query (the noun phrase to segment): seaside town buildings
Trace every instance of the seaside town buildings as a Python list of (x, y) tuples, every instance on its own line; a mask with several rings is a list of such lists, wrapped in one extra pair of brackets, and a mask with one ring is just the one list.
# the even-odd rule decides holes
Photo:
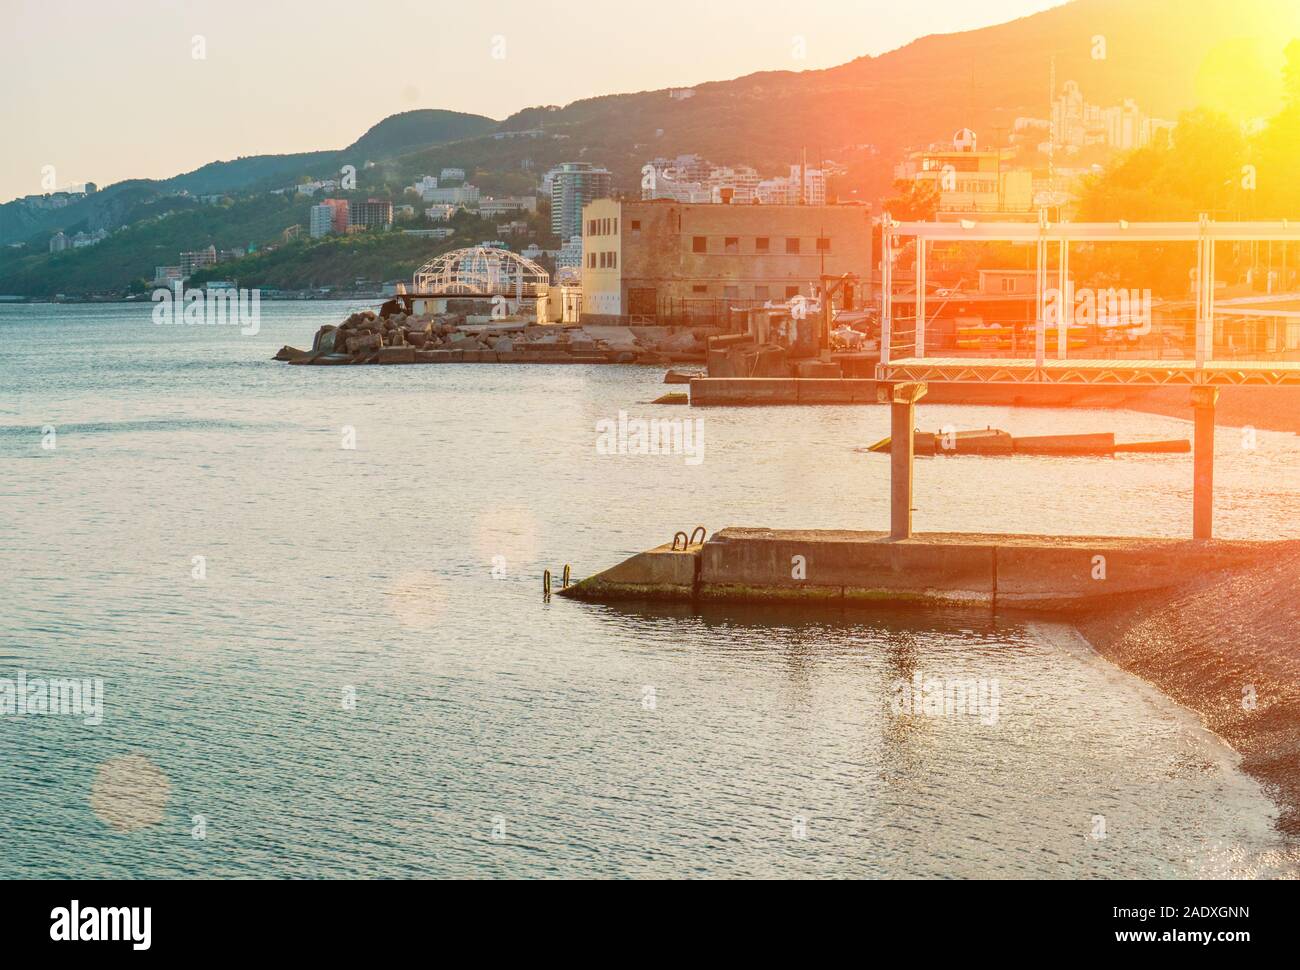
[(761, 305), (769, 301), (784, 302), (796, 296), (814, 297), (823, 276), (857, 275), (864, 295), (872, 273), (871, 208), (860, 205), (733, 205), (599, 199), (583, 210), (582, 315), (601, 321), (689, 317), (691, 304)]
[(643, 167), (641, 189), (642, 200), (665, 199), (688, 203), (729, 202), (736, 204), (800, 204), (821, 205), (826, 203), (827, 170), (791, 164), (788, 176), (765, 178), (751, 166), (716, 166), (697, 154), (684, 154), (673, 158), (657, 157)]
[(96, 245), (108, 237), (108, 231), (102, 228), (91, 232), (81, 231), (72, 236), (67, 236), (63, 231), (58, 231), (50, 238), (48, 246), (50, 253), (57, 253), (72, 249), (80, 249)]
[(1060, 96), (1053, 98), (1049, 123), (1050, 142), (1043, 150), (1059, 150), (1070, 155), (1092, 145), (1103, 145), (1116, 150), (1130, 150), (1147, 146), (1163, 132), (1172, 131), (1174, 122), (1151, 117), (1142, 112), (1134, 100), (1128, 98), (1120, 105), (1105, 107), (1087, 102), (1078, 83), (1071, 80), (1064, 83)]

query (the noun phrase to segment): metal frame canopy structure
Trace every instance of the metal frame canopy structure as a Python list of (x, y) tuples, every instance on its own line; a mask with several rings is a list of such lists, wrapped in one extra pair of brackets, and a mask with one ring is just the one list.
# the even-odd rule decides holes
[(486, 247), (470, 247), (447, 252), (424, 264), (413, 274), (413, 290), (418, 294), (460, 295), (464, 296), (534, 298), (546, 295), (551, 276), (537, 263), (508, 250)]
[[(1214, 222), (1204, 215), (1196, 222), (1128, 223), (1052, 223), (1041, 210), (1038, 222), (894, 222), (886, 213), (882, 223), (882, 336), (878, 379), (886, 381), (956, 380), (989, 383), (1114, 384), (1300, 384), (1300, 362), (1217, 362), (1212, 359), (1215, 316), (1215, 244), (1219, 242), (1300, 242), (1300, 222)], [(1061, 309), (1068, 317), (1058, 325), (1055, 359), (1047, 359), (1048, 291), (1066, 292), (1069, 279), (1069, 248), (1071, 242), (1185, 242), (1197, 244), (1195, 360), (1180, 361), (1068, 360), (1068, 328), (1072, 308), (1067, 300)], [(985, 358), (926, 358), (926, 276), (928, 243), (960, 241), (1035, 244), (1037, 250), (1035, 356), (1031, 359)], [(915, 348), (913, 357), (892, 360), (893, 312), (891, 249), (895, 238), (913, 238), (917, 241), (916, 274)], [(1055, 282), (1048, 264), (1049, 247), (1059, 248)]]

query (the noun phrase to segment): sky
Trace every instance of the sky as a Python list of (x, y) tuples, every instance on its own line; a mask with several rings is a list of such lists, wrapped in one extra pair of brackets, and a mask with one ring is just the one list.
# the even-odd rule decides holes
[(164, 178), (236, 156), (343, 148), (387, 115), (416, 108), (443, 108), (503, 118), (525, 106), (568, 103), (586, 97), (728, 79), (757, 71), (819, 69), (895, 49), (920, 36), (989, 26), (1056, 6), (1060, 0), (747, 0), (488, 0), (312, 0), (0, 0), (0, 133), (0, 201), (93, 180), (102, 187), (125, 178)]

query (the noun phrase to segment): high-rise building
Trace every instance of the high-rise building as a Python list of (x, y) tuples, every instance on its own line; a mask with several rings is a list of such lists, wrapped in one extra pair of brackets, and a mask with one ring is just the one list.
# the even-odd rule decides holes
[(333, 232), (334, 214), (334, 208), (327, 205), (315, 205), (310, 208), (309, 231), (312, 238), (320, 238)]
[(582, 235), (582, 210), (585, 205), (597, 199), (610, 196), (612, 189), (612, 175), (608, 170), (583, 162), (566, 162), (551, 173), (551, 210), (552, 232), (564, 239)]
[(349, 226), (350, 212), (350, 202), (346, 199), (324, 199), (320, 204), (332, 208), (332, 233), (345, 234)]
[(392, 225), (393, 219), (393, 204), (389, 201), (371, 199), (364, 202), (351, 202), (349, 208), (349, 225), (366, 229), (381, 228), (386, 228)]

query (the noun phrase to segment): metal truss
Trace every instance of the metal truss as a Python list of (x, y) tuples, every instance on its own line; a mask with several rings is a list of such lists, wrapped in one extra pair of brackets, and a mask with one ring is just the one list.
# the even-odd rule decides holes
[(549, 274), (539, 264), (507, 250), (485, 247), (471, 247), (445, 253), (424, 264), (413, 276), (413, 288), (416, 294), (440, 294), (478, 296), (536, 297), (546, 295), (550, 280)]

